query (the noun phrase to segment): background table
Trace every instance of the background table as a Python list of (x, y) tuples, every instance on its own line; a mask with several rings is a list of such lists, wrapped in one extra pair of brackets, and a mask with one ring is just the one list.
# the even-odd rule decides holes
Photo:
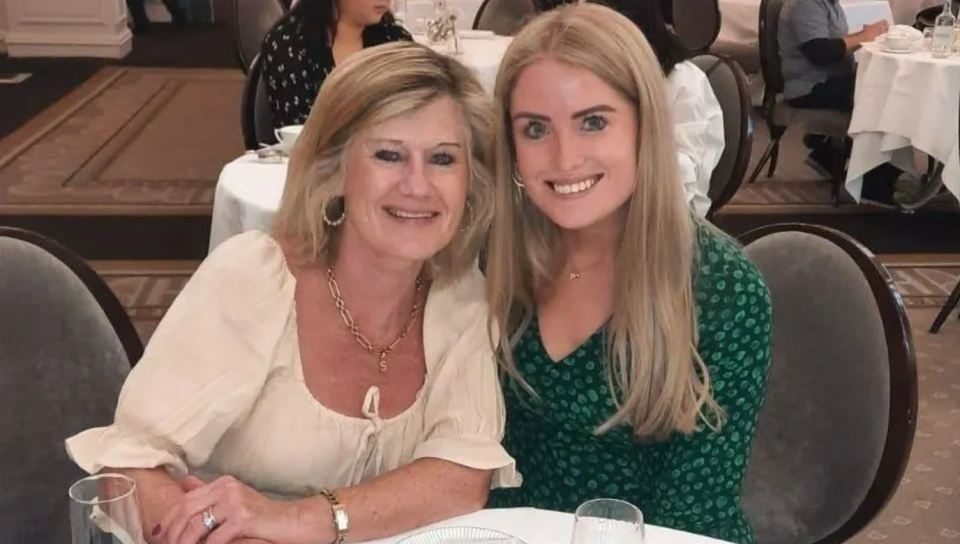
[[(719, 44), (728, 44), (753, 47), (758, 47), (758, 32), (760, 0), (718, 0), (721, 14), (721, 29), (716, 41)], [(839, 0), (847, 19), (850, 32), (855, 32), (861, 29), (863, 25), (884, 19), (892, 23), (893, 19), (890, 5), (887, 0)]]
[(960, 56), (954, 55), (945, 59), (935, 59), (925, 50), (908, 54), (884, 53), (876, 43), (864, 45), (857, 55), (858, 62), (853, 111), (849, 132), (853, 142), (846, 183), (847, 190), (859, 201), (863, 173), (887, 161), (907, 171), (914, 171), (913, 149), (919, 150), (944, 164), (942, 178), (944, 186), (960, 199), (960, 151), (958, 147), (958, 118), (960, 106)]
[[(461, 37), (460, 42), (461, 54), (455, 58), (474, 70), (486, 90), (492, 93), (501, 60), (513, 37), (490, 35), (486, 37)], [(414, 39), (419, 43), (427, 44), (426, 35), (414, 35)]]
[[(423, 32), (423, 24), (418, 20), (425, 20), (433, 17), (433, 0), (407, 0), (407, 11), (404, 26), (412, 32)], [(447, 0), (447, 4), (450, 9), (456, 10), (457, 17), (456, 28), (461, 29), (471, 29), (483, 0)]]
[(226, 165), (222, 170), (216, 187), (212, 217), (209, 247), (211, 251), (218, 245), (232, 236), (250, 230), (269, 231), (273, 217), (278, 209), (284, 187), (287, 169), (287, 163), (261, 163), (255, 153), (248, 153)]
[[(484, 510), (436, 524), (429, 528), (449, 526), (472, 526), (498, 530), (512, 535), (529, 544), (569, 544), (575, 517), (571, 514), (528, 508), (516, 508), (514, 509), (496, 509)], [(718, 540), (675, 530), (646, 525), (645, 530), (645, 544), (725, 544)], [(395, 544), (410, 534), (370, 542), (367, 544)]]

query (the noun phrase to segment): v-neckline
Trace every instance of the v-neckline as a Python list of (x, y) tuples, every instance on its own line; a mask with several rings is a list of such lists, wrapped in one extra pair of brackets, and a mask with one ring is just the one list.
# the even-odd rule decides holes
[(587, 345), (591, 343), (598, 335), (603, 335), (609, 323), (610, 319), (605, 320), (599, 327), (567, 353), (558, 359), (555, 359), (550, 353), (546, 346), (540, 325), (539, 314), (534, 314), (530, 327), (536, 333), (536, 340), (540, 350), (546, 357), (549, 362), (555, 365), (567, 363), (569, 359)]

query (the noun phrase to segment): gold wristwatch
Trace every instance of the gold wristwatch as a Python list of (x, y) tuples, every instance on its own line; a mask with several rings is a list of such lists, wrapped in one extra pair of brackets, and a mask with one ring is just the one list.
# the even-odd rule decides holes
[(331, 506), (333, 518), (333, 524), (336, 534), (333, 544), (344, 544), (349, 531), (349, 517), (344, 506), (340, 504), (338, 497), (335, 492), (327, 489), (321, 489), (320, 494), (326, 498)]

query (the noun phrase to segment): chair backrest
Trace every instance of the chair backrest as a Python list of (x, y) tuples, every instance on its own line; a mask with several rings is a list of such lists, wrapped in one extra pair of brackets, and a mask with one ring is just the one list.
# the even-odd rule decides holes
[(707, 76), (723, 112), (724, 136), (724, 150), (711, 176), (708, 194), (711, 200), (711, 207), (708, 213), (709, 218), (734, 196), (742, 183), (750, 158), (752, 147), (752, 135), (750, 116), (751, 105), (749, 87), (746, 76), (736, 61), (708, 54), (698, 56), (691, 59)]
[(258, 54), (251, 63), (244, 86), (241, 104), (241, 126), (245, 148), (255, 150), (259, 148), (261, 144), (272, 144), (277, 142), (274, 130), (272, 112), (270, 108), (265, 79), (262, 75), (262, 63)]
[(4, 482), (0, 500), (0, 542), (61, 543), (70, 541), (67, 488), (84, 474), (66, 455), (63, 439), (87, 428), (111, 423), (121, 385), (132, 363), (141, 356), (143, 349), (133, 327), (116, 298), (93, 270), (69, 250), (35, 233), (0, 226), (0, 328), (0, 396), (7, 407), (0, 414), (0, 482)]
[(917, 378), (912, 338), (902, 302), (888, 274), (867, 249), (843, 233), (815, 225), (774, 225), (744, 234), (745, 253), (764, 275), (773, 303), (772, 359), (764, 404), (761, 411), (743, 489), (743, 507), (754, 528), (757, 544), (804, 544), (844, 542), (859, 531), (882, 509), (897, 487), (905, 469), (912, 444), (917, 412)]
[(779, 20), (784, 0), (761, 0), (759, 15), (759, 42), (761, 73), (765, 84), (765, 101), (775, 99), (776, 95), (783, 92), (784, 86), (779, 49)]
[(673, 7), (671, 11), (671, 23), (675, 34), (682, 44), (689, 50), (693, 52), (704, 52), (713, 44), (720, 32), (721, 18), (718, 0), (673, 0)]
[(533, 0), (483, 0), (474, 20), (472, 29), (483, 30), (489, 30), (499, 35), (510, 36), (516, 34), (525, 22), (537, 14), (539, 10)]
[(279, 0), (234, 0), (234, 27), (235, 51), (242, 70), (246, 73), (253, 60), (260, 52), (264, 38), (275, 23), (283, 16), (285, 8)]

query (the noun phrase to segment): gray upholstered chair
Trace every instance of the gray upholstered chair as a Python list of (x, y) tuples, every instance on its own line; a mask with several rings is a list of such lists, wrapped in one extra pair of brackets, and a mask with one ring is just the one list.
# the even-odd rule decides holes
[(749, 88), (746, 76), (736, 62), (725, 58), (707, 54), (698, 56), (691, 59), (707, 76), (723, 112), (725, 148), (711, 176), (708, 194), (711, 200), (711, 207), (706, 217), (710, 218), (735, 195), (741, 185), (749, 162), (752, 145), (752, 130), (750, 116), (751, 109)]
[(719, 4), (717, 0), (673, 0), (669, 17), (674, 33), (682, 44), (689, 50), (693, 52), (706, 52), (714, 42), (719, 34), (721, 23)]
[(234, 0), (234, 29), (235, 51), (242, 70), (247, 73), (253, 60), (260, 52), (264, 38), (275, 23), (283, 16), (285, 8), (280, 0)]
[(479, 30), (489, 30), (499, 35), (510, 36), (516, 34), (526, 21), (536, 15), (538, 10), (533, 0), (483, 0), (473, 23), (473, 28)]
[[(778, 39), (779, 19), (784, 0), (761, 0), (759, 14), (759, 42), (761, 71), (765, 86), (761, 109), (761, 113), (769, 129), (770, 141), (753, 171), (748, 178), (750, 183), (754, 182), (764, 167), (768, 166), (767, 176), (773, 176), (777, 165), (781, 138), (789, 127), (808, 133), (824, 135), (842, 139), (846, 137), (851, 115), (845, 112), (821, 109), (792, 108), (783, 98), (784, 82), (782, 73)], [(832, 195), (835, 205), (839, 205), (840, 192), (845, 176), (843, 165), (838, 165), (835, 171), (831, 172)]]
[(772, 364), (743, 490), (743, 506), (753, 526), (758, 544), (823, 544), (844, 542), (858, 532), (881, 510), (896, 489), (909, 459), (917, 416), (917, 380), (912, 336), (901, 300), (890, 277), (870, 252), (844, 233), (813, 225), (774, 225), (744, 234), (747, 255), (763, 274), (770, 290), (773, 304)]
[(258, 54), (250, 64), (250, 69), (246, 76), (242, 97), (241, 108), (241, 127), (246, 150), (258, 150), (261, 144), (273, 144), (277, 142), (274, 130), (272, 113), (269, 104), (266, 85), (262, 73), (262, 63)]
[(93, 270), (74, 254), (46, 238), (26, 231), (0, 227), (0, 330), (0, 393), (4, 406), (0, 416), (0, 543), (62, 544), (70, 541), (67, 489), (71, 483), (85, 475), (67, 458), (63, 440), (87, 427), (110, 424), (123, 379), (144, 350), (120, 303)]

